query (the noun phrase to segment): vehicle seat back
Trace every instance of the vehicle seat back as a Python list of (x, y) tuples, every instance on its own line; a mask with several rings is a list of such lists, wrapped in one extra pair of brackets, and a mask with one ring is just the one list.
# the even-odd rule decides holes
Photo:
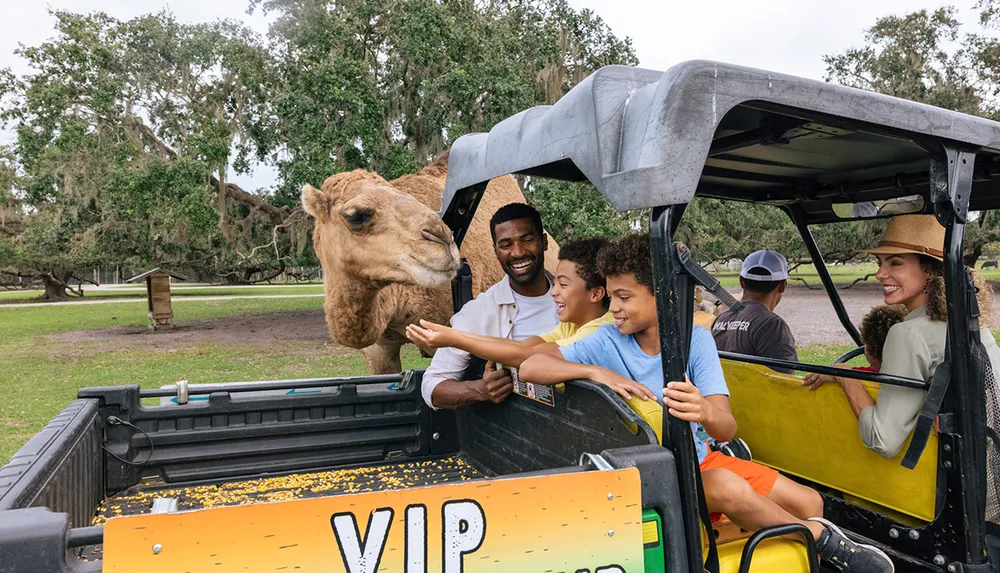
[[(871, 451), (861, 442), (856, 420), (841, 389), (828, 385), (811, 392), (801, 387), (801, 378), (780, 373), (763, 366), (723, 360), (725, 377), (731, 393), (730, 406), (738, 425), (737, 435), (749, 444), (755, 460), (788, 474), (804, 478), (844, 492), (848, 499), (856, 498), (923, 521), (933, 521), (936, 506), (938, 439), (936, 431), (932, 432), (927, 449), (913, 471), (900, 466), (903, 453), (889, 460)], [(661, 441), (662, 407), (655, 402), (633, 398), (626, 403), (649, 424)], [(873, 397), (877, 396), (878, 385), (865, 382), (866, 388)]]
[[(775, 538), (763, 541), (756, 549), (751, 564), (750, 573), (777, 571), (792, 573), (810, 571), (805, 544), (792, 539)], [(722, 521), (712, 524), (718, 544), (720, 573), (738, 573), (742, 552), (750, 533), (741, 529), (723, 516)], [(662, 423), (663, 409), (657, 402), (633, 398), (625, 402), (655, 431), (658, 441), (662, 441)], [(707, 557), (707, 541), (703, 536), (703, 551)]]
[[(766, 367), (723, 359), (723, 368), (730, 393), (730, 406), (738, 425), (737, 435), (749, 444), (755, 460), (788, 474), (801, 477), (884, 507), (924, 521), (934, 519), (937, 490), (938, 439), (936, 431), (932, 432), (927, 448), (914, 470), (909, 470), (899, 465), (906, 447), (895, 458), (887, 459), (869, 450), (861, 441), (857, 421), (842, 390), (834, 385), (825, 385), (814, 391), (803, 389), (800, 377), (776, 372)], [(865, 382), (865, 387), (873, 397), (877, 396), (879, 385)]]

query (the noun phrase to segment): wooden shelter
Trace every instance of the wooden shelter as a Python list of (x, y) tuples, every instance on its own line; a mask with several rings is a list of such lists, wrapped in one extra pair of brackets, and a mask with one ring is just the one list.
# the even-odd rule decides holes
[(170, 288), (171, 278), (182, 280), (188, 280), (182, 275), (158, 267), (142, 273), (126, 280), (130, 284), (144, 279), (147, 287), (147, 298), (149, 325), (150, 329), (155, 331), (158, 327), (169, 326), (173, 317)]

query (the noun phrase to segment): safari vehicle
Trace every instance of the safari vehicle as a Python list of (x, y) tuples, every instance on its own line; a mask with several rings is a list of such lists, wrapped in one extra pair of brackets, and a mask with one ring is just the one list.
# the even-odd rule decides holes
[[(578, 380), (545, 397), (526, 389), (499, 405), (483, 404), (454, 411), (432, 411), (420, 400), (420, 370), (400, 375), (227, 384), (142, 390), (137, 385), (86, 389), (0, 471), (0, 570), (5, 571), (444, 571), (727, 571), (818, 571), (812, 537), (796, 525), (748, 533), (730, 524), (708, 525), (690, 427), (649, 404), (630, 406), (605, 387)], [(661, 72), (625, 67), (601, 68), (552, 106), (526, 110), (484, 133), (462, 136), (451, 150), (442, 217), (461, 241), (490, 179), (508, 173), (590, 182), (619, 210), (648, 208), (665, 379), (680, 379), (687, 359), (695, 278), (711, 290), (716, 286), (672, 239), (687, 204), (696, 196), (772, 204), (794, 219), (844, 328), (858, 340), (810, 232), (811, 225), (904, 211), (935, 213), (946, 229), (945, 277), (949, 301), (947, 377), (926, 382), (858, 372), (871, 385), (897, 384), (926, 389), (930, 396), (907, 459), (882, 459), (862, 446), (852, 414), (832, 388), (803, 392), (797, 379), (766, 368), (775, 365), (809, 372), (842, 373), (832, 367), (727, 355), (723, 363), (739, 430), (758, 460), (822, 491), (826, 516), (855, 538), (884, 548), (900, 571), (995, 571), (997, 538), (993, 524), (986, 522), (987, 460), (996, 460), (984, 380), (992, 380), (970, 356), (979, 332), (960, 252), (970, 211), (999, 207), (1000, 124), (889, 97), (737, 66), (695, 61)], [(452, 284), (456, 309), (471, 297), (467, 265)], [(159, 398), (175, 398), (177, 405), (146, 405)]]

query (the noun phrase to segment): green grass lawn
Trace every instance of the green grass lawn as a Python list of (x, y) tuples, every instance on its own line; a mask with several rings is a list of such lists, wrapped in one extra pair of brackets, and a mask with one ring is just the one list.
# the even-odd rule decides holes
[[(874, 274), (877, 270), (877, 265), (873, 262), (851, 265), (831, 265), (827, 268), (835, 283), (840, 286), (846, 285), (869, 274)], [(802, 265), (790, 273), (790, 277), (804, 280), (811, 286), (822, 286), (822, 283), (813, 265)], [(739, 287), (739, 273), (734, 271), (726, 271), (714, 272), (711, 266), (707, 270), (716, 277), (724, 287)], [(990, 281), (1000, 280), (1000, 270), (992, 269), (986, 271), (978, 270), (984, 279)], [(870, 277), (867, 282), (875, 283), (874, 277)], [(791, 284), (801, 284), (801, 281), (793, 280)]]
[[(0, 394), (5, 398), (0, 404), (0, 464), (5, 463), (9, 457), (75, 397), (79, 389), (92, 386), (138, 384), (145, 388), (154, 388), (183, 379), (198, 383), (357, 375), (366, 373), (358, 352), (320, 342), (262, 344), (249, 338), (246, 344), (212, 342), (191, 346), (150, 350), (132, 348), (108, 350), (96, 341), (68, 343), (51, 340), (47, 335), (124, 325), (146, 326), (145, 306), (132, 303), (113, 303), (101, 305), (77, 305), (0, 308)], [(175, 321), (181, 322), (287, 310), (320, 309), (323, 298), (303, 297), (282, 299), (238, 299), (219, 301), (190, 301), (174, 306)], [(827, 365), (851, 347), (816, 345), (799, 349), (801, 361)], [(429, 363), (411, 345), (404, 348), (404, 369), (423, 368)]]
[[(171, 296), (179, 298), (197, 296), (245, 296), (323, 294), (323, 285), (319, 283), (304, 283), (284, 285), (222, 286), (195, 286), (171, 285)], [(120, 287), (101, 289), (85, 288), (83, 298), (70, 300), (85, 300), (95, 298), (146, 298), (146, 292), (144, 287)], [(42, 290), (17, 290), (13, 291), (0, 291), (0, 304), (17, 302), (19, 303), (32, 302), (42, 294)]]
[[(147, 322), (144, 305), (120, 304), (0, 308), (0, 392), (5, 398), (0, 404), (0, 464), (6, 463), (10, 456), (75, 397), (79, 389), (92, 386), (138, 384), (145, 388), (154, 388), (183, 379), (198, 383), (354, 375), (365, 374), (365, 369), (359, 354), (333, 345), (292, 343), (260, 344), (205, 344), (177, 349), (145, 350), (129, 349), (102, 351), (96, 342), (83, 342), (70, 345), (49, 340), (46, 335), (123, 325), (145, 326)], [(219, 301), (191, 301), (174, 306), (175, 320), (180, 322), (275, 311), (321, 308), (323, 298), (306, 297), (283, 299), (242, 299)], [(413, 346), (404, 351), (404, 368), (423, 368), (428, 363)]]
[[(35, 306), (23, 308), (5, 308), (0, 304), (0, 361), (3, 345), (18, 340), (30, 339), (40, 335), (79, 330), (99, 329), (119, 325), (146, 325), (148, 322), (145, 305), (130, 303), (111, 303), (96, 305)], [(321, 308), (324, 300), (319, 297), (302, 297), (277, 299), (237, 299), (213, 301), (188, 301), (173, 308), (175, 322), (216, 318), (256, 312)]]

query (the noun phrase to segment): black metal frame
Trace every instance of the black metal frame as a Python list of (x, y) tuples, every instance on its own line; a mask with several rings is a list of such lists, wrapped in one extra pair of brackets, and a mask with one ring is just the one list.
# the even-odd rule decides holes
[[(929, 195), (936, 217), (946, 229), (944, 275), (949, 314), (946, 359), (953, 367), (952, 384), (948, 391), (949, 399), (942, 411), (939, 445), (939, 510), (934, 521), (921, 528), (911, 528), (836, 498), (826, 497), (826, 514), (839, 524), (877, 543), (913, 569), (939, 562), (947, 563), (956, 571), (988, 567), (985, 549), (985, 460), (979, 453), (985, 452), (985, 407), (982, 399), (984, 389), (981, 381), (970, 376), (969, 335), (966, 318), (968, 314), (966, 274), (962, 257), (966, 219), (971, 195), (976, 152), (944, 142), (913, 140), (929, 154)], [(856, 327), (851, 323), (809, 228), (807, 216), (798, 204), (782, 206), (799, 231), (839, 319), (849, 334), (860, 345)], [(830, 374), (828, 367), (719, 352), (722, 357), (738, 361)], [(849, 377), (927, 390), (927, 382), (850, 371)], [(912, 557), (918, 557), (923, 563), (919, 566)]]
[[(684, 380), (691, 336), (691, 322), (684, 317), (691, 317), (694, 284), (683, 269), (673, 244), (672, 236), (686, 205), (669, 207), (654, 209), (650, 216), (650, 236), (653, 264), (654, 294), (657, 302), (661, 357), (664, 380)], [(702, 571), (702, 547), (700, 535), (691, 535), (690, 532), (700, 532), (699, 494), (702, 490), (698, 460), (689, 423), (671, 415), (664, 409), (662, 436), (663, 446), (672, 450), (677, 468), (681, 510), (686, 533), (685, 542), (688, 571)]]
[(804, 538), (810, 570), (810, 573), (817, 573), (819, 566), (815, 543), (811, 531), (804, 525), (796, 523), (772, 527), (764, 530), (760, 530), (751, 535), (746, 542), (743, 549), (738, 573), (749, 573), (753, 554), (759, 544), (767, 539), (789, 535), (798, 535)]
[(755, 356), (724, 351), (718, 351), (720, 358), (741, 362), (762, 365), (773, 368), (798, 371), (836, 376), (841, 376), (878, 383), (922, 390), (926, 391), (929, 387), (928, 382), (916, 379), (861, 371), (847, 371), (833, 366), (817, 365), (786, 360)]
[(808, 226), (805, 214), (800, 206), (793, 205), (786, 208), (786, 212), (796, 226), (805, 245), (816, 270), (835, 310), (838, 318), (845, 329), (858, 346), (862, 345), (858, 329), (853, 323), (848, 315), (831, 276), (826, 266), (814, 237)]
[[(953, 404), (975, 404), (971, 397), (983, 394), (979, 381), (970, 380), (968, 360), (954, 360), (962, 366), (955, 372), (950, 410), (945, 411), (946, 419), (954, 422), (941, 428), (939, 441), (943, 503), (943, 509), (932, 523), (915, 530), (876, 513), (825, 495), (827, 515), (862, 538), (877, 542), (903, 563), (918, 569), (944, 557), (950, 563), (968, 570), (985, 564), (985, 524), (983, 490), (984, 468), (974, 454), (985, 450), (983, 423), (986, 413), (980, 400), (977, 407), (957, 408)], [(650, 227), (664, 375), (666, 380), (683, 377), (690, 338), (690, 321), (682, 320), (685, 312), (690, 316), (693, 282), (683, 270), (671, 240), (686, 204), (657, 208), (651, 212)], [(975, 153), (935, 142), (915, 141), (930, 154), (930, 198), (940, 221), (947, 229), (945, 277), (950, 317), (963, 317), (967, 313), (965, 297), (959, 295), (965, 288), (961, 251), (964, 238), (964, 222), (970, 198)], [(679, 501), (686, 532), (700, 532), (697, 489), (698, 465), (687, 424), (666, 414), (663, 427), (664, 444), (674, 453), (682, 494)], [(849, 318), (809, 227), (809, 217), (797, 204), (787, 204), (782, 207), (796, 225), (840, 321), (855, 342), (861, 345), (858, 331)], [(459, 239), (463, 236), (487, 185), (483, 183), (460, 189), (443, 218)], [(667, 556), (667, 562), (688, 564), (681, 570), (701, 571), (702, 554), (700, 535), (685, 534), (685, 556)], [(724, 358), (813, 372), (844, 374), (832, 367), (723, 354)], [(969, 343), (963, 320), (949, 320), (948, 345), (951, 357), (969, 357), (960, 350)], [(855, 378), (926, 390), (927, 382), (883, 375), (851, 372)]]
[[(945, 282), (949, 304), (948, 349), (954, 372), (942, 411), (939, 435), (939, 513), (933, 522), (915, 530), (884, 516), (833, 497), (825, 497), (827, 516), (857, 535), (882, 546), (907, 568), (937, 570), (942, 562), (954, 566), (954, 570), (978, 569), (986, 564), (983, 488), (985, 439), (981, 381), (970, 379), (971, 357), (965, 350), (971, 341), (964, 321), (968, 308), (961, 252), (969, 204), (979, 209), (1000, 205), (1000, 183), (995, 151), (980, 152), (981, 166), (973, 175), (980, 142), (972, 131), (943, 131), (908, 121), (892, 122), (871, 114), (862, 119), (854, 107), (827, 112), (752, 98), (738, 105), (786, 118), (790, 128), (806, 121), (911, 143), (926, 154), (927, 169), (901, 162), (897, 175), (860, 176), (834, 184), (821, 182), (818, 178), (799, 179), (732, 169), (714, 164), (702, 166), (701, 176), (710, 180), (696, 181), (698, 195), (722, 199), (763, 202), (784, 210), (798, 229), (841, 324), (859, 346), (861, 337), (850, 320), (808, 225), (835, 222), (831, 202), (882, 199), (919, 193), (947, 230)], [(619, 172), (593, 164), (592, 149), (577, 141), (537, 148), (538, 141), (552, 134), (533, 131), (534, 122), (551, 127), (549, 120), (519, 115), (521, 123), (505, 122), (497, 131), (496, 140), (509, 146), (490, 154), (490, 162), (480, 163), (486, 150), (484, 133), (452, 150), (449, 179), (461, 183), (448, 185), (442, 217), (461, 239), (486, 186), (474, 179), (503, 175), (503, 167), (513, 167), (510, 172), (574, 180), (590, 179), (613, 202), (633, 204), (618, 183)], [(671, 237), (685, 207), (681, 199), (676, 205), (653, 207), (650, 229), (665, 381), (682, 375), (691, 331), (684, 321), (691, 283), (677, 261)], [(697, 524), (696, 497), (689, 486), (698, 467), (689, 460), (695, 450), (682, 447), (689, 430), (676, 425), (669, 415), (664, 417), (664, 442), (674, 451), (680, 480), (687, 480), (681, 500), (687, 539), (686, 552), (693, 558)], [(726, 154), (745, 147), (784, 144), (784, 124), (768, 129), (718, 135), (705, 160), (740, 161)], [(643, 172), (623, 156), (617, 156), (617, 169), (635, 169), (624, 181), (662, 183), (670, 192), (647, 192), (640, 197), (686, 197), (691, 194), (666, 172)], [(853, 373), (856, 378), (926, 390), (927, 382)], [(624, 123), (598, 124), (597, 133), (606, 128), (623, 130), (630, 121), (669, 121), (658, 116), (641, 119), (625, 114)], [(825, 366), (745, 360), (828, 374)], [(540, 148), (552, 156), (556, 146), (562, 151), (558, 161), (536, 157)], [(675, 139), (692, 146), (690, 133), (670, 132)], [(681, 166), (679, 179), (688, 180), (689, 166)], [(891, 102), (900, 113), (910, 102)], [(688, 105), (680, 115), (697, 113), (697, 108)], [(698, 558), (687, 563), (692, 571), (698, 570)], [(689, 99), (702, 92), (692, 89), (683, 96)], [(745, 185), (719, 184), (718, 180), (731, 180)], [(663, 145), (683, 147), (668, 138)], [(920, 109), (929, 120), (932, 108)], [(667, 73), (666, 80), (685, 82)], [(974, 182), (980, 195), (971, 198)], [(510, 146), (519, 140), (526, 149)], [(640, 84), (648, 78), (635, 76)]]

